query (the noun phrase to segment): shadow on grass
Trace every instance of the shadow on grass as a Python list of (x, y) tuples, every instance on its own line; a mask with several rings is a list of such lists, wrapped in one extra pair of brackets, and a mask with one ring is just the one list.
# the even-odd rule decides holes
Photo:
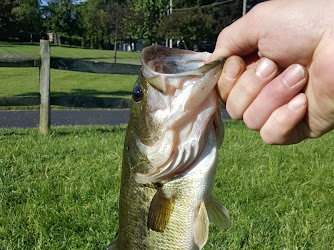
[[(100, 91), (92, 89), (73, 89), (69, 92), (61, 92), (53, 91), (51, 92), (51, 96), (87, 96), (91, 97), (102, 96), (110, 97), (121, 96), (131, 96), (133, 92), (120, 90), (118, 91)], [(21, 97), (30, 97), (39, 96), (39, 92), (26, 92), (28, 93), (24, 93), (16, 95), (14, 96)]]
[(88, 61), (97, 60), (104, 60), (108, 59), (113, 60), (113, 58), (109, 57), (91, 57), (75, 58), (66, 58), (58, 56), (52, 56), (53, 58), (66, 59), (70, 59), (83, 61), (88, 60)]
[[(93, 126), (71, 127), (53, 127), (51, 131), (50, 136), (54, 136), (61, 137), (67, 136), (75, 134), (91, 134), (93, 133), (98, 134), (119, 133), (123, 133), (126, 131), (127, 127), (126, 125), (116, 126), (103, 126), (97, 125), (99, 126)], [(30, 134), (31, 135), (32, 134), (31, 130), (24, 129), (1, 129), (0, 132), (0, 140), (1, 142), (1, 137), (22, 136), (26, 136)], [(38, 130), (38, 128), (33, 128), (32, 130), (34, 130), (33, 134), (38, 135), (39, 135)]]
[(32, 42), (34, 43), (26, 42), (12, 42), (0, 41), (0, 47), (16, 47), (22, 45), (36, 46), (40, 46), (40, 43), (38, 42)]
[[(131, 92), (129, 91), (122, 91), (124, 90), (110, 92), (106, 91), (100, 91), (92, 89), (72, 89), (71, 92), (51, 92), (51, 105), (54, 105), (67, 107), (90, 108), (117, 108), (121, 109), (126, 108), (130, 108), (131, 98), (130, 100)], [(10, 97), (0, 97), (0, 106), (24, 106), (39, 105), (39, 100), (40, 94), (37, 92), (29, 92)]]
[(27, 130), (17, 129), (10, 129), (4, 128), (6, 129), (2, 129), (1, 133), (0, 131), (0, 136), (6, 137), (13, 136), (26, 136), (28, 134)]
[(118, 133), (122, 133), (126, 131), (127, 127), (126, 125), (118, 126), (99, 126), (101, 125), (96, 126), (92, 125), (94, 126), (85, 126), (79, 127), (73, 128), (75, 127), (53, 127), (52, 130), (52, 136), (66, 136), (75, 134), (79, 135), (86, 134), (93, 134), (91, 133), (98, 134)]

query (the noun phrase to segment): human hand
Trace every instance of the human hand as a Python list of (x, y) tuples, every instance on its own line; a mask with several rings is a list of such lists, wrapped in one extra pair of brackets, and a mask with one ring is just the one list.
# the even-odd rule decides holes
[(333, 129), (334, 125), (334, 18), (334, 2), (330, 0), (313, 1), (309, 0), (275, 0), (258, 4), (246, 15), (222, 31), (217, 40), (216, 48), (210, 60), (215, 60), (222, 57), (228, 57), (218, 83), (218, 87), (222, 101), (226, 103), (226, 108), (232, 119), (243, 119), (245, 123), (250, 129), (259, 130), (264, 141), (269, 144), (288, 144), (297, 143), (307, 138), (316, 138)]

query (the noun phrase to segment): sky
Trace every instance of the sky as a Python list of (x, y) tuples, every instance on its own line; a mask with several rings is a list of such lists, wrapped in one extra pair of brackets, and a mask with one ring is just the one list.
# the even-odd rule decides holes
[[(47, 0), (42, 0), (41, 3), (41, 5), (47, 5)], [(76, 0), (76, 2), (82, 2), (86, 0), (84, 0)]]

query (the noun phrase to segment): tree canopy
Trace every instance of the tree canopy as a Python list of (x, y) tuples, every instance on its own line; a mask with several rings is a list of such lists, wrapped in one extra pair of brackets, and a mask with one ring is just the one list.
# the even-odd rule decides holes
[(130, 42), (139, 39), (145, 40), (147, 44), (160, 43), (167, 38), (182, 41), (190, 49), (200, 41), (214, 41), (222, 29), (241, 16), (242, 12), (242, 0), (173, 0), (173, 12), (168, 14), (170, 0), (89, 0), (80, 2), (73, 0), (48, 0), (46, 6), (41, 6), (41, 0), (0, 0), (0, 39), (6, 36), (16, 36), (23, 33), (30, 34), (30, 40), (33, 41), (33, 34), (39, 34), (48, 32), (59, 33), (68, 38), (69, 44), (80, 42), (82, 46), (89, 46), (93, 48), (110, 48), (119, 40)]

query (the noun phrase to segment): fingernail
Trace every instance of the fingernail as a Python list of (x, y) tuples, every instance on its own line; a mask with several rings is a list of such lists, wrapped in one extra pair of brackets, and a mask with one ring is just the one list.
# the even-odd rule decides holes
[(256, 68), (256, 75), (261, 78), (266, 78), (272, 74), (276, 69), (276, 64), (272, 61), (266, 58), (261, 58), (259, 63)]
[(241, 70), (241, 68), (239, 64), (234, 60), (228, 60), (225, 66), (225, 71), (226, 77), (234, 79), (235, 78), (238, 76)]
[(306, 104), (306, 96), (304, 94), (300, 94), (294, 98), (289, 102), (287, 106), (289, 110), (293, 111), (297, 111), (301, 108)]
[(291, 66), (290, 66), (284, 74), (282, 78), (282, 82), (285, 86), (290, 87), (291, 87), (297, 84), (303, 80), (305, 79), (305, 72), (302, 66), (296, 64)]

